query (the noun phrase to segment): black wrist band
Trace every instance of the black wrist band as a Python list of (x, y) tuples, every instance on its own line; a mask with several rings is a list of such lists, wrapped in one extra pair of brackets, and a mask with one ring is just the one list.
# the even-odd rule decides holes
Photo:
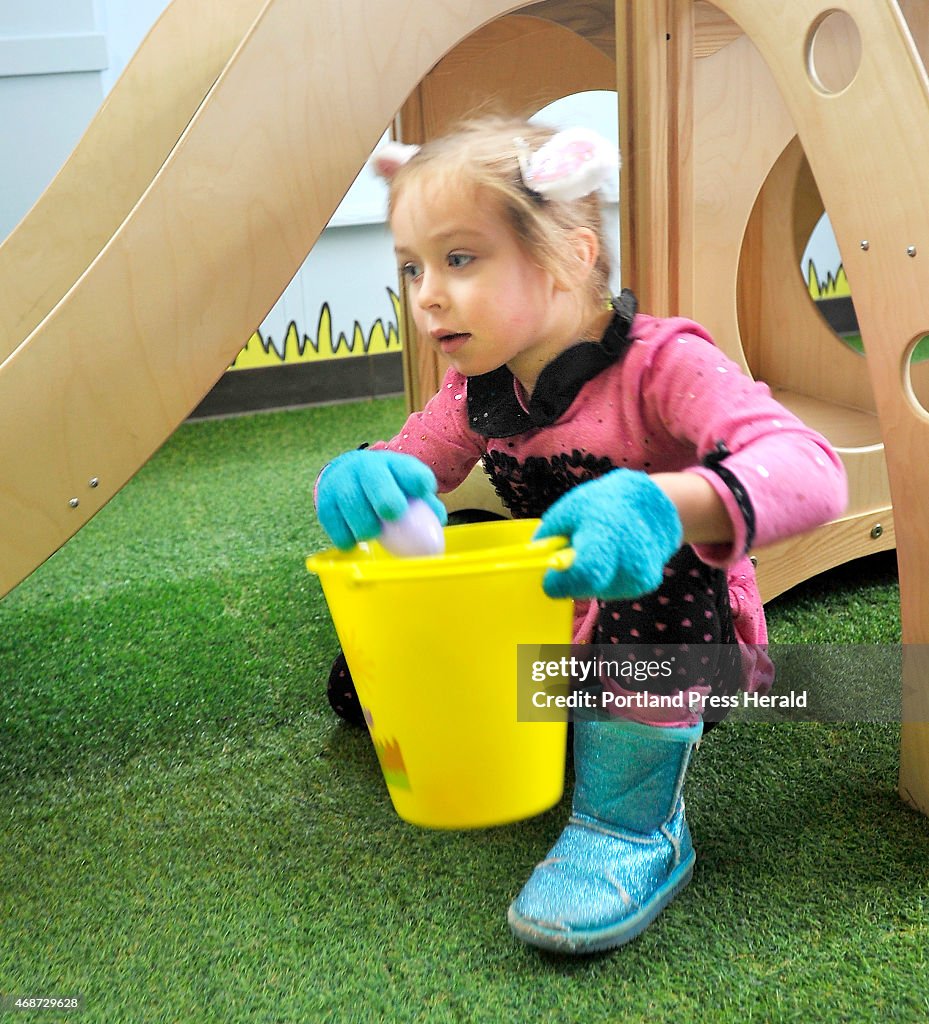
[(756, 520), (753, 506), (746, 490), (736, 476), (724, 465), (724, 461), (731, 453), (723, 441), (717, 441), (713, 451), (706, 455), (702, 462), (703, 466), (717, 474), (733, 495), (745, 522), (746, 530), (745, 546), (743, 554), (747, 553), (753, 546), (756, 530)]

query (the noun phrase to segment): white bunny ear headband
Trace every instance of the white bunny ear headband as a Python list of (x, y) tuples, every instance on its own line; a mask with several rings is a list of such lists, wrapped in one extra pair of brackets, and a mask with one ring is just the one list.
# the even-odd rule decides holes
[(373, 154), (371, 161), (371, 165), (377, 175), (388, 181), (393, 177), (395, 173), (417, 153), (420, 147), (416, 145), (410, 145), (392, 141), (387, 143)]
[[(523, 138), (514, 139), (517, 160), (524, 185), (530, 191), (543, 199), (570, 201), (589, 195), (609, 182), (619, 169), (620, 159), (618, 151), (605, 138), (590, 130), (575, 126), (559, 132), (533, 153)], [(399, 169), (418, 152), (419, 146), (389, 142), (372, 156), (372, 166), (377, 174), (389, 181)]]

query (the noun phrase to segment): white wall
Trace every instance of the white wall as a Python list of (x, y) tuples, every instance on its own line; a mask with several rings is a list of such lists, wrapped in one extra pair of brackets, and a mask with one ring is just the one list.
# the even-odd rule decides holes
[(0, 0), (0, 144), (4, 158), (0, 162), (0, 237), (5, 237), (40, 195), (72, 149), (103, 99), (100, 73), (107, 63), (106, 39), (100, 27), (94, 0)]

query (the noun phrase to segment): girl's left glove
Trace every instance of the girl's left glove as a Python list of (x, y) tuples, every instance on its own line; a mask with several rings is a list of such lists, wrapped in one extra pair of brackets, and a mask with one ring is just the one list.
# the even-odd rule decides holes
[(625, 469), (616, 469), (599, 478), (577, 486), (557, 500), (543, 515), (535, 537), (567, 536), (575, 552), (574, 562), (567, 570), (548, 570), (543, 581), (544, 590), (550, 597), (595, 598), (615, 600), (631, 599), (656, 590), (662, 582), (664, 566), (680, 547), (683, 540), (682, 526), (675, 504), (644, 472)]

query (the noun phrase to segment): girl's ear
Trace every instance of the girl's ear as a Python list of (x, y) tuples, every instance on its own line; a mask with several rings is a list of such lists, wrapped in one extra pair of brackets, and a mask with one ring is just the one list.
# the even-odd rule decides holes
[(565, 290), (571, 290), (583, 286), (595, 268), (599, 257), (600, 242), (597, 235), (593, 230), (583, 227), (578, 227), (573, 231), (571, 239), (571, 257), (562, 282), (559, 282)]

